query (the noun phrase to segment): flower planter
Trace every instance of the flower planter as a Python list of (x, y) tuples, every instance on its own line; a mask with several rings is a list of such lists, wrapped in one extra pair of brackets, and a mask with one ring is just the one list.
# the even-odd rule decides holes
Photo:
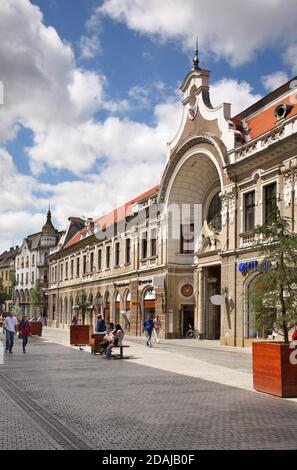
[(42, 322), (36, 321), (31, 321), (30, 324), (31, 334), (33, 335), (42, 336), (42, 329), (43, 325)]
[(70, 328), (70, 344), (73, 345), (91, 345), (91, 337), (93, 329), (92, 325), (71, 325)]
[(292, 359), (296, 359), (296, 350), (290, 348), (290, 344), (280, 343), (282, 342), (258, 342), (254, 341), (252, 344), (253, 358), (253, 376), (254, 388), (259, 391), (280, 397), (297, 397), (297, 364), (292, 363)]
[(105, 335), (105, 333), (96, 333), (92, 335), (91, 342), (91, 353), (94, 354), (99, 353), (101, 350), (101, 344), (104, 339)]

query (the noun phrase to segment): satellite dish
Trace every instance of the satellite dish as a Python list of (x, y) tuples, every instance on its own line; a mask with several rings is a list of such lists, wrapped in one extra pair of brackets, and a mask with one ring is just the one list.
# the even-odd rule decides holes
[(214, 295), (210, 297), (210, 302), (214, 305), (223, 305), (225, 302), (225, 296), (223, 295)]

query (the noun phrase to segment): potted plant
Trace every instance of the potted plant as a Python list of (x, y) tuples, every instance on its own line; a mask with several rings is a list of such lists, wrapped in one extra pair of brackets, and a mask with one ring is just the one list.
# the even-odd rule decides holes
[(261, 241), (257, 245), (259, 253), (264, 259), (262, 265), (266, 267), (255, 279), (251, 296), (251, 302), (254, 310), (256, 327), (261, 331), (263, 336), (267, 337), (268, 333), (275, 333), (281, 340), (257, 341), (252, 342), (253, 356), (253, 372), (254, 388), (259, 391), (282, 397), (297, 397), (297, 365), (293, 359), (295, 345), (290, 342), (290, 332), (297, 326), (297, 235), (292, 230), (292, 221), (280, 215), (279, 210), (275, 208), (273, 217), (269, 218), (269, 223), (256, 228), (255, 232)]
[(44, 295), (40, 280), (37, 280), (34, 288), (30, 292), (30, 312), (32, 318), (30, 322), (31, 332), (32, 335), (42, 336), (42, 328), (43, 324), (41, 320), (41, 314), (43, 299), (43, 295)]
[(87, 299), (87, 295), (84, 289), (81, 289), (78, 294), (77, 302), (72, 309), (74, 309), (77, 321), (72, 323), (70, 327), (70, 345), (91, 345), (92, 325), (85, 325), (86, 315), (89, 311), (91, 306)]

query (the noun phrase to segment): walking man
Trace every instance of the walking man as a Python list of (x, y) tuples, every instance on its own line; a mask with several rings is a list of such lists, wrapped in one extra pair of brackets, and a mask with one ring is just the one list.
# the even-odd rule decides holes
[(11, 311), (8, 315), (5, 319), (6, 340), (6, 348), (5, 352), (8, 353), (6, 352), (12, 353), (13, 343), (14, 345), (15, 327), (18, 322), (16, 318)]
[(143, 326), (146, 334), (146, 344), (148, 347), (152, 347), (152, 343), (151, 339), (153, 328), (153, 317), (151, 316), (144, 320)]
[(154, 338), (154, 342), (158, 343), (160, 342), (159, 335), (161, 328), (161, 322), (158, 315), (153, 319)]

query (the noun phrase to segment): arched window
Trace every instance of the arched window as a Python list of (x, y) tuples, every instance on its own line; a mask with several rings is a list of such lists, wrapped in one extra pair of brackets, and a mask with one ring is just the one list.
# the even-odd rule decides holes
[(156, 301), (155, 303), (156, 296), (155, 291), (153, 288), (149, 288), (144, 292), (143, 301), (143, 319), (150, 316), (154, 316), (155, 315)]
[(210, 228), (216, 231), (221, 231), (222, 226), (221, 207), (221, 199), (218, 191), (215, 195), (211, 201), (208, 210), (207, 218), (207, 222)]

